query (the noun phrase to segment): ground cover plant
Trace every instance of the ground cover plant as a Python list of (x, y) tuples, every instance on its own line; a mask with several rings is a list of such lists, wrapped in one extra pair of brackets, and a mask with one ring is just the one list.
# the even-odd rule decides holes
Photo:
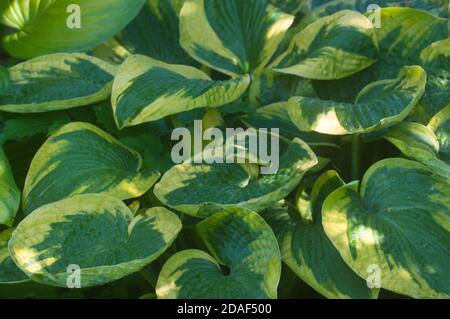
[[(450, 298), (450, 33), (449, 0), (100, 0), (2, 0), (0, 10), (0, 298), (395, 298)], [(176, 129), (187, 129), (189, 140), (183, 146), (194, 146), (193, 156), (206, 153), (208, 143), (200, 140), (200, 149), (195, 146), (198, 120), (201, 132), (234, 128), (277, 129), (266, 134), (280, 156), (274, 174), (262, 174), (268, 163), (260, 156), (253, 162), (173, 161), (173, 151), (178, 145), (173, 136)], [(247, 143), (242, 153), (235, 152), (232, 159), (252, 155)]]

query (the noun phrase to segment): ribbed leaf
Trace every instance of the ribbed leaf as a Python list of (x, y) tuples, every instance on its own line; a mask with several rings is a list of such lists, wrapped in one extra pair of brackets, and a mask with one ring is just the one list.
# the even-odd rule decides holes
[[(322, 208), (323, 202), (329, 194), (345, 184), (335, 171), (328, 171), (319, 177), (314, 185), (310, 196), (305, 199), (305, 205), (299, 208), (300, 210), (294, 218), (289, 215), (288, 208), (283, 206), (271, 208), (263, 215), (268, 221), (277, 236), (280, 246), (283, 261), (305, 282), (327, 298), (375, 298), (378, 293), (377, 289), (372, 290), (368, 288), (367, 283), (348, 267), (324, 232), (322, 224)], [(311, 219), (305, 217), (312, 213)]]
[(144, 56), (136, 55), (130, 57), (122, 64), (114, 81), (112, 97), (112, 103), (117, 124), (119, 128), (136, 125), (146, 122), (158, 120), (167, 116), (202, 107), (215, 107), (227, 104), (239, 98), (246, 90), (250, 82), (249, 75), (223, 81), (213, 81), (203, 72), (193, 67), (167, 64)]
[(82, 54), (54, 54), (36, 58), (16, 65), (10, 68), (11, 83), (6, 91), (0, 95), (0, 111), (23, 113), (33, 113), (59, 110), (88, 105), (107, 99), (110, 94), (115, 71), (115, 67), (99, 59)]
[(295, 15), (296, 14), (303, 9), (306, 9), (307, 5), (307, 1), (303, 0), (269, 0), (270, 3), (278, 8), (284, 12)]
[(354, 103), (327, 101), (314, 98), (293, 97), (289, 100), (288, 111), (293, 122), (303, 131), (314, 131), (325, 134), (340, 135), (370, 132), (391, 126), (401, 121), (409, 114), (421, 97), (425, 89), (426, 79), (426, 74), (422, 68), (418, 66), (404, 67), (396, 79), (379, 81), (369, 85), (362, 90)]
[(322, 18), (308, 26), (293, 37), (288, 49), (275, 61), (273, 69), (278, 72), (291, 74), (311, 79), (324, 80), (341, 79), (368, 67), (376, 62), (377, 50), (373, 25), (365, 16), (357, 12), (344, 10), (330, 16)]
[[(163, 267), (158, 279), (156, 291), (159, 298), (200, 299), (264, 299), (277, 297), (277, 289), (281, 272), (281, 258), (276, 239), (271, 229), (258, 214), (238, 208), (232, 208), (215, 214), (197, 225), (197, 231), (212, 255), (200, 250), (187, 250), (179, 252), (170, 258)], [(222, 271), (221, 267), (228, 267), (229, 273)]]
[(325, 200), (323, 208), (323, 223), (325, 231), (348, 265), (360, 276), (367, 277), (370, 267), (379, 266), (381, 287), (402, 294), (418, 298), (429, 298), (450, 297), (450, 276), (448, 269), (450, 257), (450, 194), (448, 183), (420, 163), (401, 159), (388, 159), (379, 162), (370, 168), (363, 178), (359, 192), (352, 186), (344, 186), (335, 191)]
[(442, 110), (433, 117), (427, 127), (432, 130), (435, 134), (439, 143), (439, 152), (442, 159), (450, 166), (450, 104)]
[(436, 42), (431, 45), (422, 51), (421, 56), (422, 64), (427, 73), (427, 78), (428, 76), (426, 91), (420, 103), (421, 105), (428, 114), (432, 116), (444, 108), (450, 101), (450, 37), (448, 39)]
[(0, 233), (0, 284), (9, 284), (23, 282), (29, 280), (25, 273), (22, 272), (16, 265), (11, 258), (8, 248), (8, 243), (12, 234), (13, 230), (12, 228), (4, 231)]
[(91, 193), (105, 193), (121, 199), (126, 199), (138, 197), (144, 193), (155, 183), (159, 176), (159, 172), (153, 169), (143, 168), (141, 155), (130, 149), (93, 125), (85, 123), (72, 123), (63, 127), (52, 135), (36, 153), (27, 176), (23, 193), (23, 207), (25, 212), (29, 213), (42, 205), (66, 198), (73, 195)]
[[(13, 56), (24, 59), (46, 54), (61, 52), (77, 52), (89, 50), (113, 36), (127, 25), (139, 12), (146, 0), (79, 0), (75, 2), (71, 0), (9, 0), (0, 2), (0, 21), (17, 30), (3, 38), (3, 44), (6, 50)], [(71, 23), (78, 18), (80, 22), (80, 28), (72, 28)], [(73, 4), (78, 5), (79, 10), (73, 8)], [(79, 18), (76, 16), (79, 11)]]
[(196, 164), (186, 163), (177, 165), (163, 175), (159, 183), (155, 185), (154, 192), (157, 198), (166, 205), (189, 215), (204, 218), (209, 216), (227, 207), (236, 206), (256, 211), (260, 211), (274, 204), (289, 194), (297, 185), (308, 170), (317, 164), (317, 158), (307, 144), (299, 139), (294, 139), (280, 160), (278, 173), (271, 175), (262, 175), (258, 178), (252, 178), (251, 173), (239, 164), (218, 164)]
[[(375, 81), (394, 78), (401, 70), (404, 66), (417, 65), (423, 65), (420, 56), (423, 50), (435, 42), (449, 37), (447, 19), (440, 18), (421, 10), (406, 8), (384, 8), (379, 11), (380, 15), (380, 28), (375, 28), (376, 37), (379, 44), (379, 54), (377, 63), (370, 67), (345, 79), (333, 81), (316, 81), (314, 86), (320, 98), (349, 102), (353, 101), (363, 87)], [(367, 15), (374, 14), (369, 12)]]
[[(449, 180), (450, 180), (450, 157), (445, 153), (445, 147), (441, 158), (439, 141), (434, 132), (430, 128), (418, 123), (406, 122), (400, 124), (388, 132), (384, 137), (393, 144), (405, 155), (422, 163), (430, 168), (431, 170)], [(447, 128), (446, 137), (450, 136), (450, 130)], [(450, 117), (448, 117), (446, 121), (450, 123)]]
[(121, 278), (138, 271), (161, 255), (171, 244), (181, 229), (181, 222), (176, 215), (164, 208), (151, 208), (134, 217), (130, 209), (118, 199), (106, 195), (94, 194), (87, 194), (77, 196), (46, 205), (36, 210), (20, 223), (14, 232), (9, 245), (9, 250), (14, 261), (31, 279), (40, 283), (67, 288), (67, 282), (74, 274), (69, 270), (71, 265), (79, 265), (80, 271), (81, 287), (101, 285)]
[(187, 0), (180, 13), (180, 43), (187, 52), (198, 61), (226, 74), (232, 75), (252, 73), (259, 73), (266, 65), (276, 50), (286, 31), (293, 22), (294, 17), (286, 14), (271, 6), (267, 0)]
[(20, 205), (20, 190), (18, 189), (14, 180), (9, 162), (5, 154), (0, 147), (0, 225), (12, 226), (15, 217), (17, 212)]

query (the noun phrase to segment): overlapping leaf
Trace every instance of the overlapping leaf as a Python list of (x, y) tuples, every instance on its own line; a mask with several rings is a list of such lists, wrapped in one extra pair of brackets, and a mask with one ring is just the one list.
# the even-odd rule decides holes
[(15, 230), (9, 244), (9, 250), (14, 261), (32, 280), (49, 285), (67, 288), (75, 270), (80, 270), (79, 275), (81, 287), (101, 285), (121, 278), (138, 271), (161, 255), (173, 242), (181, 228), (181, 222), (175, 214), (164, 208), (151, 208), (134, 217), (129, 208), (118, 199), (106, 195), (94, 194), (86, 194), (76, 196), (41, 207), (25, 218)]
[(236, 206), (256, 211), (260, 211), (274, 204), (289, 194), (297, 185), (308, 170), (317, 164), (317, 158), (308, 145), (299, 139), (294, 139), (280, 159), (279, 168), (275, 175), (262, 175), (256, 178), (240, 164), (219, 163), (205, 164), (184, 163), (177, 165), (163, 175), (162, 179), (155, 187), (154, 192), (158, 199), (166, 205), (189, 215), (205, 218), (227, 207)]
[(77, 52), (89, 50), (113, 36), (127, 25), (139, 12), (146, 0), (79, 0), (75, 2), (71, 0), (9, 0), (0, 2), (0, 21), (10, 27), (17, 30), (3, 38), (3, 45), (11, 55), (20, 58), (29, 58), (52, 53), (63, 52)]
[(348, 265), (359, 275), (363, 277), (368, 276), (371, 269), (378, 269), (381, 287), (402, 294), (418, 298), (448, 298), (450, 294), (450, 275), (447, 270), (450, 258), (450, 192), (447, 181), (432, 173), (428, 168), (417, 162), (400, 159), (388, 159), (379, 162), (370, 168), (362, 180), (359, 193), (354, 185), (344, 186), (333, 192), (325, 201), (323, 207), (323, 223), (325, 231)]
[(8, 69), (2, 66), (0, 66), (0, 94), (2, 94), (8, 87), (10, 83), (10, 78)]
[(20, 190), (18, 189), (14, 180), (9, 162), (5, 154), (0, 147), (0, 225), (12, 226), (13, 223), (20, 204)]
[(213, 81), (203, 72), (193, 67), (167, 64), (144, 56), (136, 55), (130, 57), (122, 64), (114, 81), (112, 97), (115, 118), (119, 128), (136, 125), (145, 122), (158, 120), (167, 116), (202, 107), (217, 107), (231, 102), (239, 98), (246, 90), (250, 81), (249, 75), (223, 81)]
[(294, 17), (284, 13), (269, 4), (268, 0), (186, 0), (180, 15), (180, 42), (183, 48), (193, 57), (200, 62), (218, 71), (231, 75), (254, 73), (259, 73), (264, 68), (271, 58), (283, 37), (285, 32), (293, 22)]
[(291, 217), (288, 211), (288, 207), (279, 205), (269, 209), (263, 215), (268, 221), (274, 230), (279, 242), (283, 260), (301, 279), (327, 298), (375, 298), (378, 293), (377, 289), (369, 289), (365, 280), (359, 277), (348, 267), (324, 232), (322, 224), (322, 203), (331, 192), (345, 184), (334, 171), (328, 171), (319, 177), (314, 185), (310, 195), (302, 191), (301, 205), (298, 206), (299, 212), (295, 212), (295, 215)]
[(427, 166), (436, 173), (450, 181), (450, 105), (436, 115), (431, 121), (428, 127), (418, 123), (408, 122), (401, 123), (386, 134), (385, 138), (397, 147), (405, 155), (422, 163)]
[(392, 80), (384, 80), (373, 83), (364, 88), (358, 96), (355, 103), (338, 102), (329, 100), (325, 101), (315, 98), (294, 97), (289, 100), (288, 111), (293, 122), (303, 131), (314, 131), (325, 134), (340, 135), (370, 132), (391, 126), (403, 120), (409, 114), (421, 97), (425, 89), (426, 81), (426, 73), (421, 67), (417, 66), (403, 68), (398, 77)]
[(10, 284), (22, 282), (29, 280), (29, 279), (16, 265), (11, 258), (8, 248), (8, 243), (11, 237), (12, 233), (14, 229), (10, 228), (0, 233), (0, 284)]
[(23, 193), (23, 207), (25, 212), (29, 213), (42, 205), (66, 198), (77, 194), (96, 193), (105, 193), (123, 199), (138, 197), (144, 193), (155, 183), (159, 176), (159, 172), (151, 168), (143, 167), (141, 155), (125, 146), (103, 131), (90, 124), (74, 122), (63, 127), (52, 135), (37, 152), (31, 164), (26, 180)]
[(88, 105), (104, 100), (109, 97), (116, 68), (109, 64), (99, 59), (82, 54), (53, 54), (32, 59), (14, 66), (10, 68), (10, 74), (11, 82), (9, 86), (0, 96), (0, 111), (20, 113), (32, 113), (53, 111)]
[(275, 71), (318, 80), (327, 80), (340, 79), (351, 75), (368, 67), (376, 62), (377, 54), (377, 48), (374, 29), (372, 23), (363, 15), (357, 12), (344, 10), (328, 17), (322, 18), (312, 23), (293, 37), (287, 51), (276, 60), (273, 67)]
[[(159, 298), (200, 299), (265, 299), (277, 297), (277, 289), (281, 272), (281, 258), (276, 239), (271, 229), (259, 215), (253, 212), (238, 208), (232, 208), (218, 213), (204, 220), (197, 225), (197, 231), (212, 255), (200, 250), (184, 250), (171, 257), (163, 267), (158, 279), (156, 291)], [(225, 272), (222, 268), (226, 269), (230, 272)]]

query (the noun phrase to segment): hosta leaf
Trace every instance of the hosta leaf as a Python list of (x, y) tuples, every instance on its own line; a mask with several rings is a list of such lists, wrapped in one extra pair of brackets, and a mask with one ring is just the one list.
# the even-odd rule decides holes
[(8, 243), (12, 234), (13, 230), (12, 228), (4, 231), (0, 233), (0, 284), (9, 284), (21, 282), (29, 280), (29, 279), (16, 265), (11, 258), (8, 248)]
[(442, 159), (450, 166), (450, 104), (442, 110), (433, 117), (427, 127), (432, 130), (435, 134), (439, 143), (439, 152)]
[(0, 225), (12, 226), (13, 223), (20, 204), (20, 190), (18, 189), (14, 180), (9, 162), (5, 154), (0, 147)]
[(239, 98), (246, 90), (250, 81), (249, 76), (245, 76), (223, 81), (213, 81), (203, 72), (193, 67), (167, 64), (144, 56), (136, 55), (130, 57), (122, 64), (114, 81), (112, 97), (112, 103), (117, 124), (119, 128), (136, 125), (146, 122), (158, 120), (167, 116), (202, 107), (217, 107), (231, 102)]
[(123, 30), (115, 36), (115, 41), (122, 46), (131, 54), (142, 54), (167, 63), (182, 64), (189, 64), (192, 62), (190, 57), (181, 47), (179, 43), (179, 16), (184, 0), (147, 0), (147, 2), (137, 17)]
[(394, 78), (401, 70), (404, 66), (417, 65), (423, 64), (420, 56), (423, 50), (433, 43), (440, 40), (448, 38), (449, 34), (448, 31), (447, 20), (435, 16), (424, 11), (408, 8), (383, 8), (379, 11), (380, 15), (380, 28), (375, 28), (376, 38), (378, 39), (379, 49), (378, 61), (370, 67), (345, 79), (328, 81), (315, 81), (314, 86), (320, 98), (349, 102), (353, 101), (363, 87), (375, 81)]
[(10, 77), (8, 69), (2, 66), (0, 66), (0, 94), (1, 94), (9, 87), (10, 81)]
[[(139, 12), (146, 0), (79, 0), (75, 2), (71, 0), (30, 0), (25, 2), (21, 0), (11, 0), (0, 3), (0, 21), (17, 31), (4, 37), (3, 44), (6, 50), (13, 56), (25, 59), (45, 54), (61, 52), (77, 52), (89, 50), (113, 36), (127, 25)], [(79, 17), (80, 29), (75, 25)], [(73, 4), (79, 6), (74, 8)]]
[(262, 175), (258, 178), (252, 178), (251, 174), (239, 164), (222, 163), (202, 164), (185, 163), (177, 165), (164, 174), (159, 183), (155, 185), (154, 192), (157, 198), (166, 205), (189, 215), (204, 218), (230, 206), (238, 206), (258, 212), (267, 207), (272, 205), (289, 194), (297, 185), (308, 170), (317, 164), (317, 158), (308, 145), (299, 139), (294, 139), (280, 160), (278, 173), (271, 175)]
[(368, 275), (368, 269), (379, 266), (381, 287), (402, 294), (418, 298), (450, 297), (450, 279), (448, 268), (450, 261), (450, 195), (448, 182), (437, 176), (420, 163), (401, 159), (388, 159), (377, 163), (368, 170), (361, 183), (359, 194), (353, 186), (344, 186), (335, 191), (325, 200), (323, 208), (323, 223), (325, 231), (348, 265), (358, 274), (364, 277)]
[(284, 13), (269, 4), (268, 0), (187, 0), (182, 9), (180, 16), (180, 43), (187, 52), (198, 61), (226, 74), (232, 75), (252, 73), (259, 73), (267, 64), (276, 50), (286, 31), (293, 22), (294, 17)]
[(52, 135), (37, 152), (31, 164), (26, 180), (23, 193), (23, 207), (25, 212), (29, 213), (42, 205), (66, 198), (73, 195), (91, 193), (105, 193), (121, 199), (126, 199), (138, 197), (147, 191), (158, 179), (159, 174), (156, 170), (143, 167), (142, 158), (138, 153), (130, 149), (103, 131), (90, 124), (84, 123), (72, 123), (63, 127)]
[(67, 287), (67, 283), (73, 273), (69, 271), (71, 265), (79, 265), (80, 271), (81, 287), (101, 285), (121, 278), (138, 271), (161, 255), (173, 242), (181, 228), (181, 222), (177, 216), (164, 208), (151, 208), (134, 217), (129, 208), (118, 199), (106, 195), (94, 194), (79, 195), (40, 207), (22, 221), (13, 233), (9, 246), (11, 256), (20, 269), (29, 275), (32, 280), (49, 285)]
[(403, 120), (409, 114), (421, 97), (425, 89), (426, 79), (426, 74), (422, 68), (418, 66), (404, 67), (396, 79), (379, 81), (369, 85), (362, 90), (354, 103), (337, 102), (328, 100), (322, 100), (315, 98), (294, 97), (289, 100), (288, 111), (294, 123), (303, 131), (314, 131), (325, 134), (340, 135), (372, 132), (390, 126)]
[(376, 62), (377, 50), (373, 25), (365, 16), (357, 12), (344, 10), (330, 16), (322, 18), (308, 26), (293, 37), (287, 51), (280, 56), (276, 61), (273, 68), (275, 71), (299, 76), (311, 79), (324, 80), (341, 79), (366, 68)]
[(436, 42), (431, 45), (422, 51), (421, 56), (422, 64), (427, 73), (427, 78), (428, 76), (426, 91), (420, 103), (427, 113), (432, 116), (438, 112), (450, 102), (450, 37), (448, 39)]
[[(323, 202), (329, 194), (345, 184), (335, 171), (328, 171), (318, 178), (309, 197), (305, 199), (306, 205), (300, 208), (300, 213), (294, 218), (290, 216), (286, 207), (276, 207), (269, 209), (263, 216), (268, 219), (278, 238), (283, 260), (301, 279), (327, 298), (375, 298), (378, 293), (377, 289), (369, 289), (366, 282), (352, 271), (345, 263), (339, 253), (325, 234), (322, 224), (322, 208)], [(310, 218), (305, 217), (311, 213)]]
[(302, 0), (269, 0), (270, 3), (280, 9), (284, 12), (291, 14), (296, 14), (303, 9), (306, 9), (306, 1)]
[[(450, 158), (445, 152), (445, 148), (440, 160), (440, 147), (438, 139), (433, 131), (429, 128), (419, 123), (406, 122), (400, 124), (388, 132), (384, 137), (393, 144), (405, 155), (422, 163), (427, 166), (436, 173), (450, 180)], [(450, 116), (446, 119), (450, 124)], [(450, 129), (445, 135), (449, 136)], [(444, 156), (447, 155), (447, 160)]]
[(3, 145), (6, 141), (32, 137), (41, 134), (48, 134), (62, 126), (70, 122), (70, 118), (67, 114), (58, 112), (52, 112), (44, 114), (15, 114), (4, 121), (4, 125), (0, 131), (0, 145)]
[(115, 67), (99, 59), (82, 54), (53, 54), (32, 59), (14, 66), (10, 70), (11, 83), (8, 88), (0, 97), (0, 111), (23, 113), (32, 113), (59, 110), (88, 105), (107, 99), (110, 94), (115, 71)]
[[(274, 235), (271, 229), (258, 214), (238, 208), (231, 208), (215, 214), (197, 225), (197, 230), (211, 254), (198, 250), (187, 250), (179, 252), (170, 258), (163, 267), (158, 279), (156, 291), (159, 298), (200, 299), (264, 299), (277, 297), (277, 289), (281, 272), (281, 261), (279, 249)], [(229, 273), (223, 271), (220, 266), (228, 268)]]

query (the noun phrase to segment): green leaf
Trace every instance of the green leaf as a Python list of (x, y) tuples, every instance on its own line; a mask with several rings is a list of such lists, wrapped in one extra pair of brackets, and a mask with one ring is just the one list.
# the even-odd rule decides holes
[(91, 104), (104, 100), (109, 97), (116, 68), (109, 64), (99, 59), (82, 54), (54, 54), (36, 58), (16, 65), (10, 68), (11, 83), (6, 91), (0, 95), (0, 111), (19, 113), (33, 113), (67, 109)]
[(278, 238), (283, 261), (305, 282), (327, 298), (376, 298), (378, 294), (378, 289), (369, 289), (366, 282), (352, 271), (345, 263), (339, 253), (325, 234), (322, 224), (322, 205), (327, 196), (332, 192), (345, 184), (335, 171), (328, 171), (319, 177), (314, 185), (310, 196), (305, 196), (304, 202), (296, 216), (291, 217), (286, 206), (277, 206), (270, 208), (263, 215), (268, 221)]
[(8, 243), (10, 239), (14, 229), (10, 228), (0, 233), (0, 284), (14, 284), (22, 282), (28, 281), (29, 279), (15, 264), (11, 258), (8, 248)]
[(270, 3), (280, 9), (281, 11), (294, 15), (298, 13), (303, 9), (306, 9), (306, 1), (302, 0), (269, 0)]
[(420, 103), (427, 113), (432, 116), (444, 108), (450, 101), (450, 37), (448, 39), (436, 42), (432, 44), (421, 52), (421, 56), (422, 64), (427, 73), (427, 85), (425, 93)]
[[(184, 250), (171, 257), (162, 268), (157, 284), (156, 292), (159, 298), (198, 299), (265, 299), (277, 297), (277, 287), (280, 279), (281, 269), (281, 259), (279, 249), (273, 232), (263, 219), (256, 213), (239, 208), (231, 208), (215, 214), (197, 225), (197, 231), (212, 255), (200, 250)], [(220, 268), (228, 269), (229, 273)]]
[(439, 143), (439, 152), (442, 159), (450, 166), (450, 104), (443, 109), (433, 117), (427, 127), (432, 130), (435, 134)]
[(85, 194), (76, 196), (43, 206), (26, 217), (15, 230), (9, 244), (11, 256), (18, 267), (35, 281), (43, 284), (68, 288), (67, 284), (74, 275), (69, 266), (76, 265), (80, 268), (81, 287), (89, 287), (103, 284), (117, 280), (138, 271), (160, 256), (171, 244), (181, 229), (181, 222), (175, 214), (164, 208), (151, 208), (134, 217), (129, 208), (118, 199), (106, 195), (94, 194)]
[(2, 66), (0, 66), (0, 94), (4, 94), (2, 93), (9, 87), (10, 83), (10, 77), (8, 69)]
[[(440, 158), (440, 146), (437, 137), (431, 129), (419, 123), (405, 122), (400, 124), (388, 132), (384, 137), (386, 139), (393, 144), (406, 156), (420, 162), (436, 173), (450, 180), (450, 158), (447, 158), (447, 162)], [(449, 132), (448, 129), (446, 135), (449, 136)], [(450, 117), (446, 120), (450, 122)]]
[(377, 49), (373, 25), (365, 16), (357, 12), (344, 10), (330, 16), (322, 18), (308, 26), (293, 37), (287, 50), (275, 61), (273, 69), (278, 72), (295, 75), (310, 79), (323, 80), (341, 79), (368, 67), (376, 62)]
[(4, 125), (0, 131), (0, 145), (3, 145), (6, 141), (21, 139), (35, 136), (41, 134), (49, 134), (53, 132), (53, 130), (57, 129), (70, 121), (70, 117), (65, 113), (52, 112), (44, 114), (15, 114), (4, 121)]
[(20, 205), (20, 190), (18, 189), (14, 180), (9, 162), (5, 154), (0, 147), (0, 225), (12, 226), (15, 217), (17, 212)]
[[(440, 18), (421, 10), (406, 8), (383, 8), (379, 11), (380, 17), (380, 28), (374, 28), (378, 42), (379, 50), (378, 61), (370, 67), (345, 79), (329, 81), (315, 81), (314, 87), (320, 98), (349, 102), (352, 102), (361, 90), (367, 85), (376, 81), (395, 78), (404, 66), (421, 65), (422, 61), (420, 58), (422, 51), (430, 45), (435, 42), (449, 37), (447, 19)], [(370, 12), (366, 14), (369, 16), (374, 13)]]
[(269, 61), (276, 50), (283, 37), (285, 32), (293, 23), (294, 17), (286, 14), (271, 6), (267, 0), (186, 0), (180, 15), (180, 44), (192, 57), (214, 69), (229, 75), (254, 73), (259, 74)]
[(127, 147), (103, 131), (90, 124), (84, 123), (72, 123), (63, 127), (52, 135), (37, 152), (31, 164), (26, 180), (23, 193), (23, 207), (25, 212), (29, 213), (40, 206), (78, 194), (95, 193), (103, 193), (111, 195), (123, 200), (138, 197), (147, 192), (159, 177), (159, 172), (153, 169), (143, 167), (143, 161), (141, 155)]
[(114, 37), (115, 41), (123, 47), (130, 54), (142, 54), (167, 63), (180, 64), (191, 64), (192, 60), (186, 52), (181, 47), (179, 43), (179, 14), (184, 3), (184, 0), (147, 0), (147, 2), (137, 17), (123, 30)]
[(158, 120), (167, 116), (202, 107), (218, 107), (229, 103), (239, 98), (246, 90), (250, 81), (249, 75), (223, 81), (213, 81), (203, 72), (193, 67), (167, 64), (144, 56), (136, 55), (130, 57), (122, 64), (114, 81), (112, 97), (112, 103), (117, 124), (119, 128), (136, 125), (146, 122)]
[(317, 158), (308, 145), (299, 139), (294, 139), (280, 159), (279, 168), (276, 174), (270, 175), (263, 175), (258, 178), (254, 178), (253, 174), (242, 165), (226, 163), (201, 164), (185, 163), (177, 165), (164, 174), (161, 180), (154, 188), (154, 193), (159, 200), (166, 205), (191, 216), (205, 218), (225, 208), (236, 206), (256, 211), (260, 211), (274, 204), (289, 194), (298, 184), (306, 172), (318, 163)]
[(323, 224), (326, 233), (348, 265), (359, 275), (365, 278), (369, 277), (371, 268), (379, 267), (381, 287), (401, 294), (417, 298), (441, 298), (450, 296), (450, 279), (448, 268), (450, 261), (450, 197), (448, 183), (417, 162), (401, 159), (387, 159), (377, 163), (369, 169), (362, 180), (359, 193), (352, 185), (343, 186), (329, 195), (323, 205)]
[[(25, 59), (41, 55), (60, 52), (74, 52), (87, 51), (113, 36), (127, 25), (139, 12), (146, 0), (104, 0), (100, 1), (84, 0), (79, 0), (75, 3), (71, 0), (30, 0), (25, 2), (21, 0), (11, 0), (0, 2), (0, 21), (16, 31), (3, 37), (3, 44), (6, 50), (13, 56)], [(79, 17), (80, 29), (73, 26)], [(73, 4), (79, 7), (74, 9)]]
[(313, 131), (325, 134), (340, 135), (362, 133), (368, 133), (391, 126), (405, 119), (420, 99), (425, 89), (426, 79), (426, 72), (419, 66), (403, 67), (399, 75), (394, 80), (384, 80), (373, 83), (365, 87), (358, 96), (355, 103), (338, 102), (329, 100), (325, 101), (315, 98), (294, 97), (289, 100), (288, 111), (292, 120), (301, 131)]

